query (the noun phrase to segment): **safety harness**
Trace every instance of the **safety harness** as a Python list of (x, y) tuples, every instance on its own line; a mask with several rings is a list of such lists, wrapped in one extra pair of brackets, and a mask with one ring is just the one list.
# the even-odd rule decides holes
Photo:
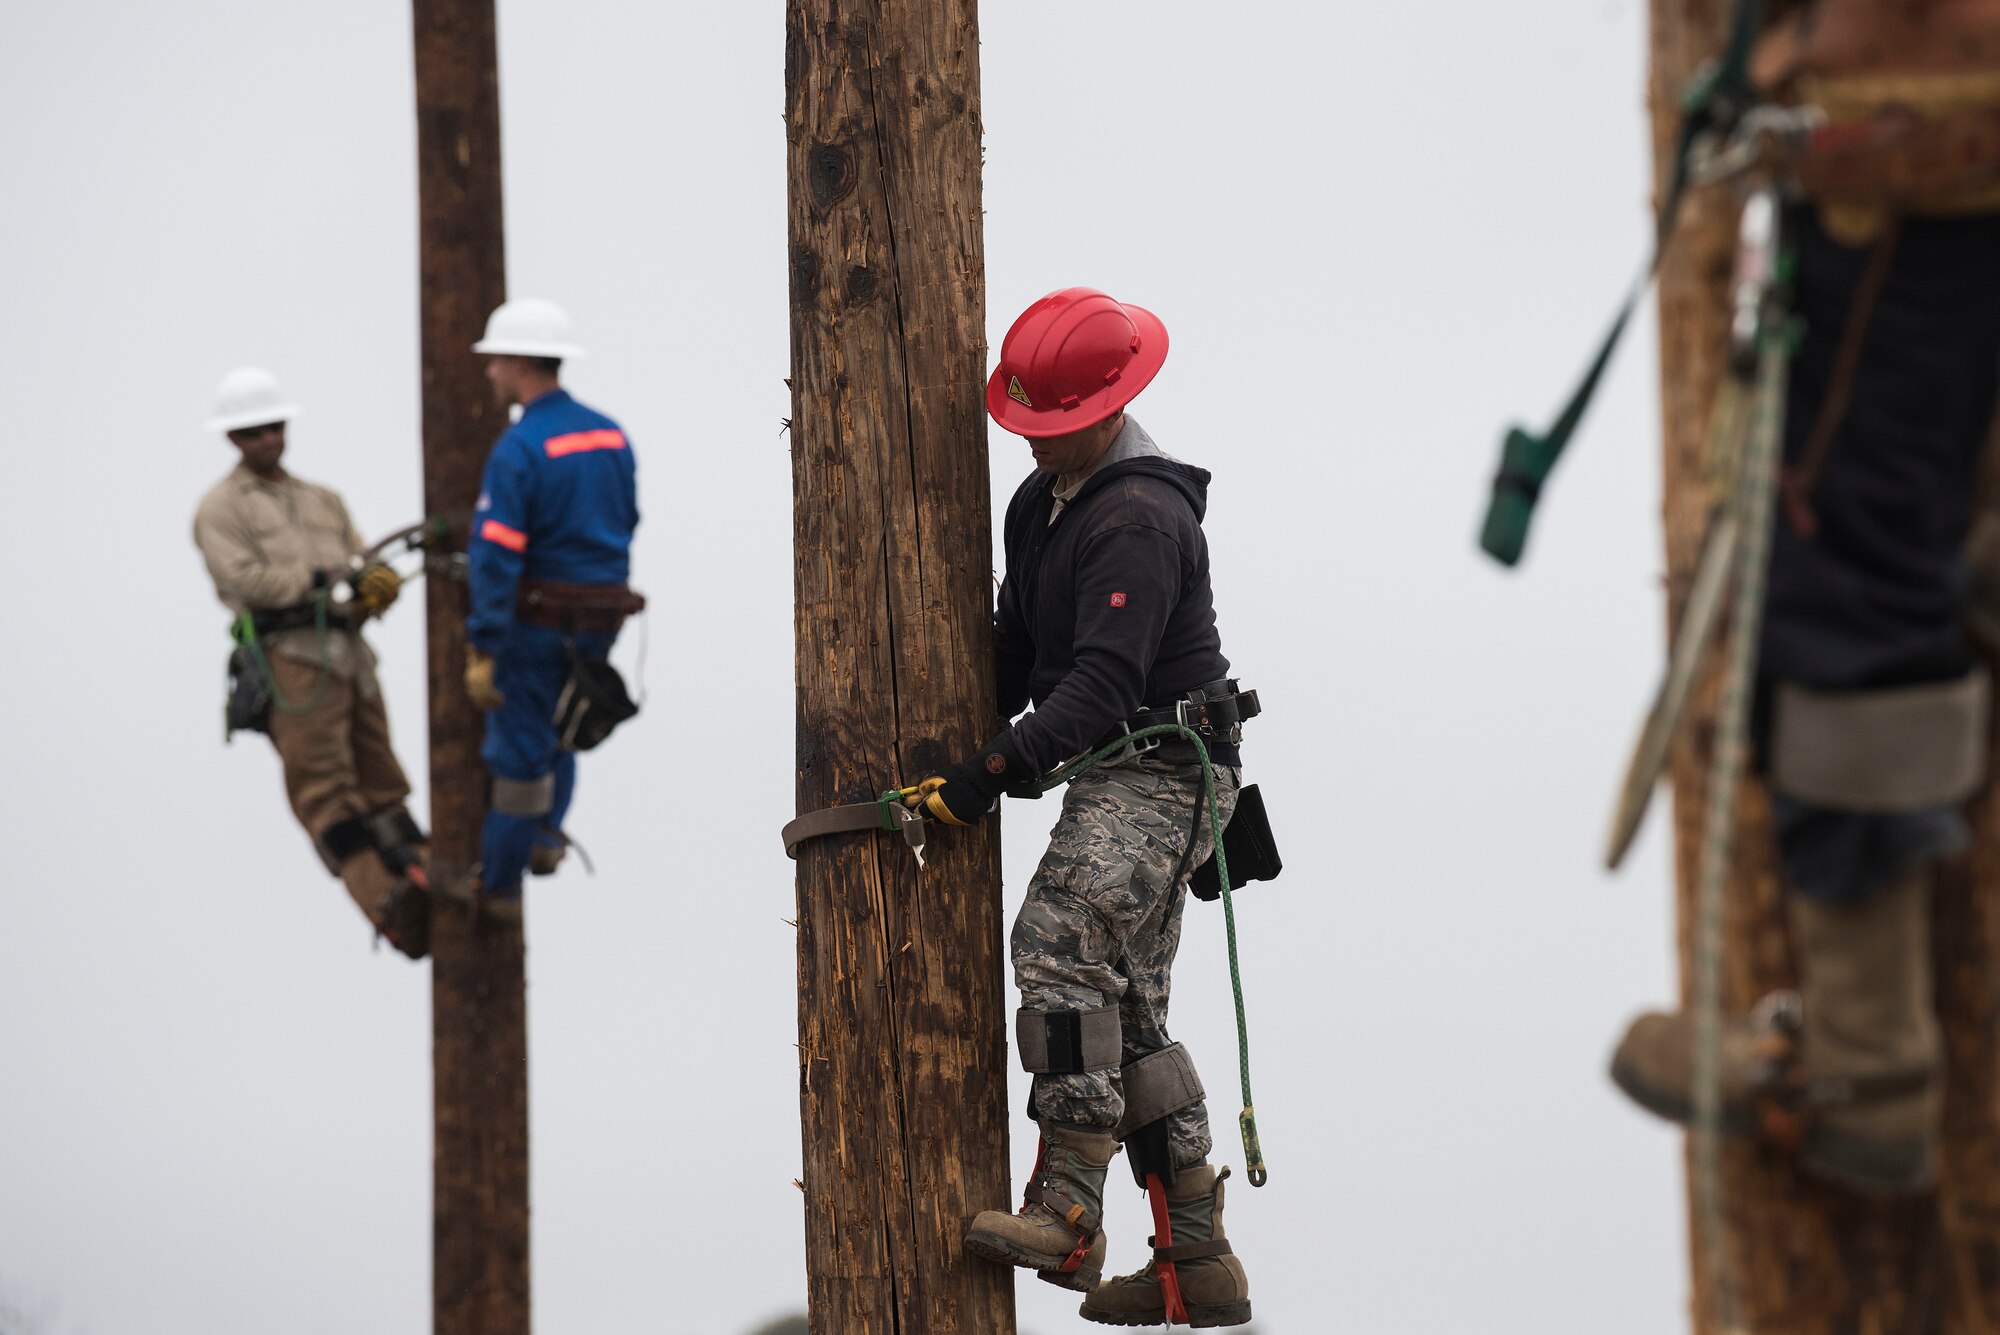
[[(1248, 1029), (1241, 975), (1230, 866), (1232, 851), (1220, 813), (1208, 743), (1226, 738), (1233, 744), (1240, 739), (1241, 722), (1262, 712), (1255, 691), (1240, 691), (1232, 678), (1192, 690), (1176, 705), (1145, 711), (1118, 727), (1103, 743), (1033, 783), (1009, 791), (1009, 797), (1038, 798), (1102, 764), (1115, 763), (1166, 744), (1185, 746), (1200, 766), (1202, 777), (1193, 806), (1193, 827), (1173, 883), (1186, 879), (1205, 817), (1211, 830), (1224, 832), (1214, 839), (1211, 862), (1216, 890), (1222, 902), (1237, 1033), (1242, 1106), (1238, 1121), (1249, 1180), (1259, 1188), (1269, 1180), (1258, 1132), (1251, 1089)], [(796, 858), (800, 843), (829, 835), (877, 830), (901, 834), (922, 864), (925, 819), (904, 803), (919, 790), (915, 786), (884, 791), (871, 803), (845, 804), (808, 813), (788, 822), (781, 833), (788, 856)], [(1265, 825), (1258, 840), (1269, 852), (1259, 879), (1273, 879), (1281, 867)], [(1079, 1018), (1074, 1053), (1082, 1061), (1086, 1038)], [(1169, 721), (1147, 721), (1168, 712)], [(1089, 1251), (1089, 1240), (1081, 1240), (1081, 1251)], [(1261, 816), (1261, 798), (1254, 807)]]
[[(346, 575), (320, 584), (308, 601), (287, 608), (245, 610), (232, 621), (229, 632), (234, 645), (226, 668), (225, 741), (230, 742), (237, 731), (269, 732), (269, 714), (273, 708), (290, 715), (310, 713), (323, 702), (331, 665), (329, 642), (331, 632), (358, 630), (361, 621), (344, 604), (333, 604), (334, 593), (343, 586), (352, 592), (359, 572), (374, 564), (387, 564), (407, 552), (423, 554), (424, 562), (402, 577), (407, 580), (424, 573), (442, 555), (435, 550), (448, 531), (443, 519), (432, 517), (390, 533), (354, 559)], [(277, 686), (261, 638), (310, 627), (316, 632), (315, 677), (312, 694), (302, 703), (287, 700)]]

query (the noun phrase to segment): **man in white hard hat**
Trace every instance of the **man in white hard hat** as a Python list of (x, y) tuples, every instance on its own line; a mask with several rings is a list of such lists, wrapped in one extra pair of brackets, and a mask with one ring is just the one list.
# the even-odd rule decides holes
[(239, 618), (236, 635), (269, 703), (236, 725), (269, 732), (282, 762), (288, 799), (322, 858), (380, 934), (413, 960), (427, 955), (430, 930), (424, 836), (404, 805), (411, 789), (392, 749), (372, 652), (360, 635), (361, 624), (394, 604), (402, 583), (393, 568), (378, 562), (351, 569), (365, 547), (338, 493), (294, 477), (282, 466), (287, 423), (298, 412), (268, 371), (246, 366), (223, 377), (208, 429), (224, 433), (242, 457), (236, 467), (207, 493), (197, 509), (193, 533), (220, 599)]
[(486, 375), (500, 404), (522, 410), (489, 455), (469, 540), (471, 599), (465, 680), (469, 696), (488, 716), (482, 755), (491, 776), (490, 809), (483, 829), (479, 889), (488, 910), (507, 917), (519, 915), (524, 872), (552, 873), (568, 842), (562, 827), (575, 790), (575, 751), (589, 748), (635, 710), (607, 659), (623, 620), (645, 604), (627, 585), (630, 546), (638, 518), (633, 451), (616, 421), (576, 401), (558, 382), (562, 363), (581, 355), (565, 313), (551, 301), (521, 298), (496, 308), (473, 351), (489, 358)]

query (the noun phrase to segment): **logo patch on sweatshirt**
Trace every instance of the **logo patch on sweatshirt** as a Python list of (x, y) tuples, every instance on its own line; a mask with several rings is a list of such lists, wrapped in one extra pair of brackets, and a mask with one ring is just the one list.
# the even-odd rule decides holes
[(1021, 385), (1018, 376), (1010, 377), (1008, 392), (1009, 397), (1019, 402), (1023, 405), (1032, 408), (1032, 403)]
[(1110, 595), (1109, 605), (1114, 608), (1122, 608), (1126, 606), (1127, 600), (1127, 595), (1123, 592), (1115, 592)]
[(1007, 767), (1007, 761), (1004, 755), (997, 753), (991, 753), (985, 759), (984, 766), (989, 773), (996, 775), (1003, 773)]

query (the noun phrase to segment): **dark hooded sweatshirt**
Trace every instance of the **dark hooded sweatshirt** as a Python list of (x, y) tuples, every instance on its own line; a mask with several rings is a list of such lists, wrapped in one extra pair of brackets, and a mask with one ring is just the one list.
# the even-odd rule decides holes
[[(1006, 575), (996, 607), (995, 644), (1001, 717), (1010, 719), (1031, 701), (1036, 708), (1012, 729), (1013, 748), (1034, 773), (1044, 773), (1090, 747), (1141, 708), (1170, 705), (1188, 690), (1228, 676), (1213, 607), (1208, 550), (1201, 525), (1210, 473), (1155, 454), (1104, 465), (1050, 521), (1057, 478), (1039, 471), (1021, 485), (1009, 505), (1004, 524)], [(1218, 742), (1208, 748), (1215, 764), (1240, 765), (1238, 747)]]

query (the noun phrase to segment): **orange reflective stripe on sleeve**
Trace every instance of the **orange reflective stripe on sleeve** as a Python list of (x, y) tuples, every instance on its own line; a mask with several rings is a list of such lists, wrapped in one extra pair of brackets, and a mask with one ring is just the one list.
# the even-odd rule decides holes
[(628, 446), (622, 431), (615, 429), (598, 429), (551, 437), (545, 443), (544, 447), (547, 458), (556, 458), (575, 453), (591, 451), (623, 449)]
[(527, 535), (523, 532), (494, 520), (485, 520), (478, 536), (517, 553), (524, 553), (528, 544)]

